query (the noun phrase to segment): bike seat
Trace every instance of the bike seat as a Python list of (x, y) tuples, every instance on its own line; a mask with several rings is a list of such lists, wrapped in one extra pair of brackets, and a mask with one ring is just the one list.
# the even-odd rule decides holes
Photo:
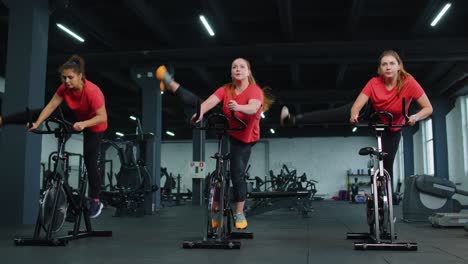
[(375, 149), (372, 147), (364, 147), (359, 150), (359, 155), (364, 155), (362, 156), (370, 155), (372, 155), (370, 154), (381, 157), (379, 156), (384, 156), (388, 154), (389, 153), (383, 152), (379, 152)]

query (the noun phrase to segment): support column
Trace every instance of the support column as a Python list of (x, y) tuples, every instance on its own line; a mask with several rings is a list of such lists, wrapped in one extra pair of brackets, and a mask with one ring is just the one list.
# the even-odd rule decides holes
[(446, 179), (449, 179), (448, 160), (447, 134), (446, 123), (446, 116), (450, 110), (455, 106), (453, 100), (445, 98), (436, 98), (431, 100), (434, 111), (432, 115), (433, 146), (434, 158), (434, 176)]
[[(155, 67), (145, 67), (143, 68), (133, 68), (131, 71), (131, 78), (135, 81), (142, 90), (142, 128), (145, 133), (149, 132), (154, 133), (154, 140), (150, 141), (146, 146), (146, 165), (149, 173), (153, 179), (153, 184), (160, 186), (161, 158), (161, 154), (162, 106), (161, 94), (159, 88), (159, 84), (155, 77)], [(148, 194), (145, 200), (145, 210), (146, 214), (152, 214), (155, 209), (161, 208), (160, 191), (160, 187), (156, 192)]]
[[(44, 106), (49, 20), (49, 11), (48, 0), (3, 0), (9, 10), (9, 20), (5, 91), (2, 108), (3, 116), (19, 111), (24, 111), (26, 107), (39, 108)], [(0, 194), (0, 203), (4, 205), (0, 219), (0, 223), (19, 224), (34, 224), (37, 216), (40, 182), (41, 137), (27, 132), (24, 126), (4, 126), (1, 131), (0, 148), (0, 170), (2, 174), (2, 190)]]

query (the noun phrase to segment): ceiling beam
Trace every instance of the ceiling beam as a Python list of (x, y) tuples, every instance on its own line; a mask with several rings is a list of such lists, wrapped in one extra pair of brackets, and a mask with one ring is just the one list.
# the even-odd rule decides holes
[(286, 41), (293, 41), (294, 39), (293, 19), (292, 12), (292, 1), (290, 0), (277, 0), (277, 7), (279, 15), (281, 27), (283, 34), (285, 37)]
[(293, 84), (294, 89), (300, 89), (302, 88), (302, 84), (300, 78), (300, 72), (299, 68), (300, 68), (298, 64), (296, 63), (292, 63), (290, 66), (291, 76), (292, 82), (292, 86)]
[(124, 4), (131, 10), (135, 13), (135, 15), (143, 20), (146, 25), (148, 25), (152, 32), (158, 36), (161, 40), (171, 46), (178, 46), (177, 43), (165, 24), (164, 20), (161, 18), (160, 13), (151, 6), (147, 4), (147, 1), (137, 0), (123, 0)]
[[(406, 40), (343, 41), (281, 44), (264, 44), (245, 46), (223, 46), (208, 48), (188, 48), (182, 49), (112, 52), (91, 53), (83, 54), (90, 63), (97, 64), (153, 64), (158, 65), (162, 62), (169, 61), (178, 67), (198, 65), (224, 65), (230, 63), (232, 59), (240, 55), (251, 58), (258, 65), (277, 65), (295, 63), (317, 64), (350, 63), (375, 63), (376, 57), (386, 48), (400, 49), (405, 48), (405, 62), (414, 62), (455, 61), (468, 60), (468, 38), (462, 39)], [(50, 55), (48, 62), (55, 64), (62, 62), (64, 55)]]
[(215, 82), (213, 77), (212, 76), (207, 70), (205, 67), (199, 66), (197, 66), (193, 68), (193, 69), (197, 76), (209, 87), (210, 87), (214, 88), (219, 86), (219, 84)]
[(346, 26), (346, 32), (351, 39), (353, 38), (358, 27), (359, 21), (359, 19), (362, 13), (364, 5), (364, 0), (353, 0), (348, 19)]
[(432, 90), (434, 94), (441, 95), (445, 93), (447, 91), (455, 84), (468, 76), (468, 63), (461, 63), (459, 64), (458, 64), (454, 67), (446, 74), (444, 76), (439, 82), (437, 82)]
[(340, 64), (338, 68), (336, 80), (336, 88), (339, 89), (342, 87), (344, 81), (344, 77), (346, 72), (348, 68), (348, 64)]

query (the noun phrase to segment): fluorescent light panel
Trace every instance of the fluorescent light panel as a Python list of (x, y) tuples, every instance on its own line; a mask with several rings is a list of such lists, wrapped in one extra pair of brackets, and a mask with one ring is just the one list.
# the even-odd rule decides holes
[(431, 23), (430, 25), (433, 27), (435, 26), (447, 11), (451, 6), (451, 3), (447, 3), (435, 18)]
[(170, 136), (175, 136), (175, 134), (174, 133), (170, 131), (166, 131), (166, 134)]
[(201, 16), (199, 17), (202, 23), (209, 34), (210, 36), (214, 36), (215, 34), (205, 17), (203, 15), (199, 15)]
[(357, 131), (357, 127), (355, 127), (357, 126), (353, 127), (352, 131), (353, 133)]
[(138, 119), (134, 116), (129, 116), (130, 119), (135, 121), (136, 120)]
[(124, 134), (120, 132), (115, 132), (115, 136), (116, 135), (120, 137), (124, 136)]
[(56, 25), (65, 32), (67, 33), (76, 39), (81, 42), (82, 42), (86, 41), (81, 37), (66, 27), (59, 23), (56, 24)]
[(264, 112), (261, 113), (261, 118), (265, 118)]
[(275, 134), (275, 131), (272, 127), (270, 130), (271, 134)]

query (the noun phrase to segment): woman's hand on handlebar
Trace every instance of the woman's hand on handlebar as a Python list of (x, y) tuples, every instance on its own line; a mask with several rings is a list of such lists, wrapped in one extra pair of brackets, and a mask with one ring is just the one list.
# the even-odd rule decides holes
[(77, 122), (73, 124), (73, 130), (78, 131), (78, 132), (83, 131), (86, 127), (84, 123), (85, 122)]
[(352, 124), (357, 124), (359, 120), (358, 119), (358, 115), (352, 115), (351, 113), (350, 122)]
[(193, 114), (191, 118), (191, 124), (195, 124), (200, 123), (203, 118), (203, 114), (201, 111), (200, 114), (198, 118), (198, 119), (195, 120), (195, 119), (197, 115), (197, 113)]
[(239, 111), (239, 104), (234, 100), (229, 100), (227, 106), (227, 108), (231, 111), (237, 111), (235, 112)]
[(407, 122), (407, 125), (410, 126), (414, 126), (418, 120), (417, 119), (413, 114), (412, 116), (410, 116)]
[(28, 123), (27, 126), (28, 131), (36, 130), (39, 126), (40, 124), (36, 122), (32, 123)]

